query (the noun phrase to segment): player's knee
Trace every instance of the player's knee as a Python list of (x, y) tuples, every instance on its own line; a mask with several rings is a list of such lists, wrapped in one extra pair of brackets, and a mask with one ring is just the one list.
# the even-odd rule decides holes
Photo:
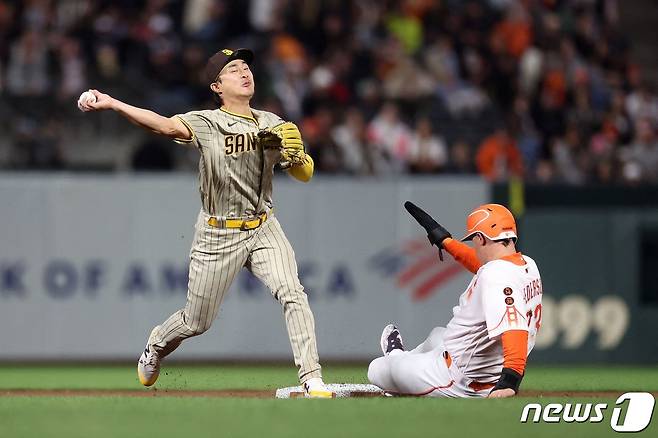
[(198, 334), (204, 333), (205, 332), (209, 330), (212, 324), (213, 320), (207, 317), (204, 321), (199, 324), (197, 330)]
[(381, 388), (384, 388), (385, 375), (388, 371), (388, 365), (385, 357), (380, 357), (373, 360), (369, 365), (367, 375), (369, 381), (373, 384)]
[(200, 335), (204, 333), (210, 328), (211, 324), (209, 323), (204, 323), (197, 325), (193, 330), (193, 335), (196, 336)]
[(432, 350), (438, 347), (443, 345), (443, 339), (445, 328), (443, 327), (435, 327), (430, 333), (428, 339), (430, 344), (428, 350)]
[(389, 366), (390, 374), (392, 381), (397, 383), (405, 381), (405, 376), (407, 376), (409, 372), (409, 368), (406, 360), (396, 360), (391, 362)]
[(442, 340), (443, 338), (443, 333), (445, 332), (445, 328), (443, 327), (434, 327), (430, 333), (430, 337), (437, 340)]
[(188, 328), (188, 331), (191, 337), (200, 335), (204, 333), (211, 327), (212, 321), (202, 320), (190, 321), (188, 318), (185, 322)]

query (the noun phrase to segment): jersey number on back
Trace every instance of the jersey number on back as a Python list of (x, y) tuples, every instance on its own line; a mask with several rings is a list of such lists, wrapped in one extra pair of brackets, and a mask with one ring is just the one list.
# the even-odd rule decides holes
[(528, 327), (530, 327), (531, 321), (534, 315), (535, 323), (535, 327), (538, 332), (541, 325), (542, 310), (542, 306), (541, 303), (535, 307), (534, 312), (531, 310), (526, 313), (526, 318), (528, 322)]

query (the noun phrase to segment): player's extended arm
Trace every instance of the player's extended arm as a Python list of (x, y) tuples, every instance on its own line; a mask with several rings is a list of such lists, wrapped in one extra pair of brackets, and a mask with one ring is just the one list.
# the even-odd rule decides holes
[(504, 356), (503, 368), (500, 379), (489, 395), (490, 398), (503, 398), (513, 396), (517, 394), (522, 379), (524, 374), (527, 358), (527, 352), (528, 332), (524, 330), (510, 330), (505, 332), (501, 336), (501, 340), (503, 348), (503, 358)]
[(442, 244), (448, 253), (452, 255), (455, 260), (461, 264), (468, 270), (473, 273), (477, 272), (481, 266), (481, 263), (477, 257), (474, 249), (460, 241), (459, 241), (449, 237), (443, 240)]
[(302, 164), (294, 166), (288, 169), (288, 173), (296, 179), (303, 182), (308, 182), (312, 178), (314, 170), (314, 162), (311, 156), (305, 153)]
[(115, 111), (133, 123), (148, 130), (157, 134), (176, 139), (188, 140), (192, 139), (192, 134), (182, 121), (176, 117), (167, 118), (149, 110), (136, 107), (123, 102), (108, 95), (101, 93), (97, 90), (90, 90), (96, 98), (96, 102), (85, 102), (81, 103), (81, 108), (85, 111), (96, 111), (110, 109)]
[(440, 259), (443, 260), (441, 250), (442, 248), (447, 250), (452, 256), (468, 270), (474, 273), (480, 268), (481, 264), (475, 254), (475, 250), (460, 242), (454, 240), (449, 232), (442, 226), (435, 221), (432, 217), (419, 207), (407, 200), (404, 205), (407, 210), (419, 223), (427, 232), (430, 243), (437, 246), (439, 250)]

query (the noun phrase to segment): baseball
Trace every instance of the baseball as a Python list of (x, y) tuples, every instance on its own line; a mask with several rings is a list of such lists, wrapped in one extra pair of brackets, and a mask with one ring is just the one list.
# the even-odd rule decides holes
[(88, 111), (82, 107), (82, 104), (87, 103), (95, 103), (96, 101), (96, 96), (90, 91), (84, 91), (80, 96), (77, 103), (78, 104), (78, 108), (82, 111)]

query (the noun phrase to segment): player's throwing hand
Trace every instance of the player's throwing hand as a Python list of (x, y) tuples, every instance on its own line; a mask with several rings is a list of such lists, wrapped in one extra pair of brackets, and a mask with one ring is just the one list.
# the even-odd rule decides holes
[(114, 100), (111, 96), (102, 93), (95, 89), (91, 89), (83, 93), (80, 97), (78, 101), (78, 106), (80, 110), (85, 112), (109, 109), (111, 109)]

